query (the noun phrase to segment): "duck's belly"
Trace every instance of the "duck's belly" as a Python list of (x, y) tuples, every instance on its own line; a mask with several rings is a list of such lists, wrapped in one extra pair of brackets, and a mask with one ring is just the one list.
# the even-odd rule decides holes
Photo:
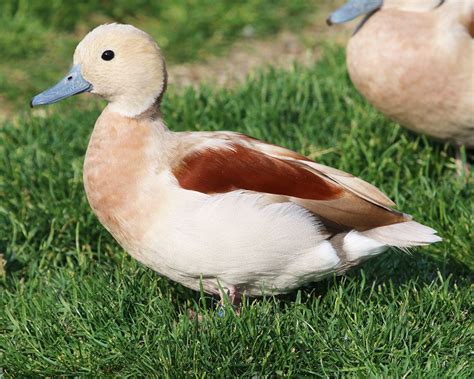
[(183, 190), (168, 203), (174, 205), (160, 211), (160, 217), (152, 223), (140, 243), (128, 252), (140, 261), (161, 274), (190, 288), (197, 290), (202, 286), (206, 292), (218, 294), (220, 288), (234, 288), (240, 293), (245, 292), (250, 295), (275, 294), (287, 292), (308, 282), (320, 279), (338, 270), (342, 263), (331, 243), (326, 240), (317, 223), (311, 214), (302, 208), (292, 203), (266, 204), (262, 196), (250, 194), (232, 193), (213, 197)]

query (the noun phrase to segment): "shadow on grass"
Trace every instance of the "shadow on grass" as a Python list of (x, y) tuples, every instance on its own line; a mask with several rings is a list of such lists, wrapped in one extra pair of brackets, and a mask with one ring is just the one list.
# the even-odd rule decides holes
[[(245, 299), (245, 306), (249, 306), (253, 303), (271, 299), (277, 304), (281, 311), (295, 303), (304, 303), (314, 298), (323, 298), (331, 290), (339, 286), (345, 286), (348, 279), (364, 283), (363, 293), (370, 292), (371, 288), (385, 285), (400, 288), (410, 282), (415, 284), (419, 288), (427, 286), (440, 279), (444, 282), (449, 281), (449, 287), (468, 288), (474, 280), (474, 272), (466, 265), (453, 259), (447, 260), (437, 259), (429, 255), (417, 253), (411, 254), (402, 253), (391, 250), (391, 251), (365, 262), (361, 265), (351, 270), (342, 276), (334, 276), (317, 282), (311, 283), (287, 294), (262, 297), (249, 297)], [(211, 311), (218, 306), (219, 298), (187, 289), (178, 284), (174, 284), (176, 295), (175, 309), (177, 313), (183, 313), (188, 307), (183, 307), (184, 303), (189, 305), (191, 300), (193, 309)], [(169, 285), (173, 286), (171, 280)]]
[[(452, 259), (443, 261), (427, 255), (418, 253), (410, 254), (406, 254), (391, 250), (383, 255), (376, 257), (365, 262), (361, 265), (349, 271), (343, 276), (336, 277), (332, 279), (328, 279), (305, 286), (302, 290), (312, 292), (316, 295), (323, 296), (333, 285), (341, 283), (344, 279), (344, 276), (353, 278), (355, 279), (364, 276), (367, 288), (384, 284), (393, 283), (394, 287), (399, 287), (410, 281), (414, 281), (420, 285), (430, 284), (441, 276), (444, 280), (451, 276), (451, 285), (457, 284), (463, 286), (474, 279), (474, 273), (463, 263)], [(284, 296), (290, 299), (295, 297), (294, 293)]]

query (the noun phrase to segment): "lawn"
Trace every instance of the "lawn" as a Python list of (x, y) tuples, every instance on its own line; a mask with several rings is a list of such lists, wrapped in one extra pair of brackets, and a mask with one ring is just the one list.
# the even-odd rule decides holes
[[(0, 264), (0, 364), (4, 377), (51, 376), (196, 376), (262, 376), (447, 377), (464, 378), (473, 377), (472, 340), (473, 269), (474, 188), (472, 179), (457, 176), (451, 147), (408, 132), (373, 109), (358, 94), (348, 79), (342, 47), (328, 46), (317, 65), (280, 71), (264, 68), (233, 89), (204, 87), (168, 93), (163, 104), (164, 119), (172, 130), (235, 130), (294, 149), (323, 163), (351, 172), (378, 186), (415, 219), (438, 230), (444, 242), (412, 250), (410, 255), (391, 250), (342, 277), (333, 277), (286, 296), (246, 300), (239, 317), (230, 310), (218, 318), (214, 300), (169, 281), (131, 259), (96, 220), (87, 203), (82, 185), (82, 162), (92, 126), (100, 111), (96, 104), (85, 109), (76, 107), (78, 97), (51, 106), (43, 116), (21, 112), (0, 125), (0, 250), (5, 264)], [(63, 73), (41, 63), (38, 68), (59, 79)], [(190, 309), (201, 315), (201, 322), (187, 318)], [(29, 100), (22, 91), (11, 103)]]

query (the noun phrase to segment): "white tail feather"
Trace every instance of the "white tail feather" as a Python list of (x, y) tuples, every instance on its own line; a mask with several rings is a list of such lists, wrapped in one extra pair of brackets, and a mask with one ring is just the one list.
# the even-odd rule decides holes
[(436, 233), (438, 232), (431, 228), (413, 221), (409, 221), (407, 222), (399, 223), (376, 228), (375, 228), (362, 233), (367, 237), (373, 239), (389, 246), (404, 248), (415, 246), (420, 246), (427, 245), (443, 240)]
[(410, 247), (426, 245), (443, 240), (437, 234), (436, 230), (413, 221), (405, 222), (379, 227), (364, 232), (350, 231), (344, 238), (343, 249), (346, 253), (347, 261), (358, 261), (381, 253), (389, 247), (394, 247), (402, 249), (406, 249)]

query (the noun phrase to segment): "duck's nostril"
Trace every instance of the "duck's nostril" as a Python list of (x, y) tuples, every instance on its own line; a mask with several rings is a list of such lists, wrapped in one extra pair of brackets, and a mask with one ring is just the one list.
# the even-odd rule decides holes
[(71, 76), (70, 76), (66, 79), (69, 81), (70, 81), (74, 78)]

